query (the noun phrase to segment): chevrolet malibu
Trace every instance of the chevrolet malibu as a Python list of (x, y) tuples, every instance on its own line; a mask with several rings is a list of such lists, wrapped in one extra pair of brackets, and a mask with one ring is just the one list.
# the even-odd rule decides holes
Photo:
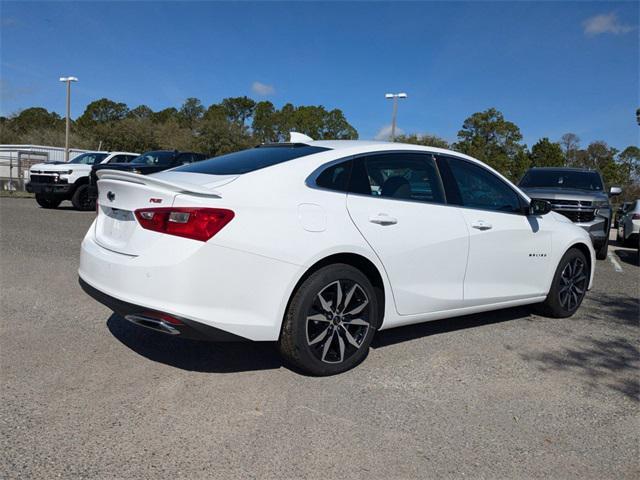
[(548, 201), (532, 200), (500, 174), (478, 160), (450, 150), (394, 143), (354, 141), (316, 141), (294, 132), (290, 143), (268, 144), (147, 176), (121, 171), (99, 170), (99, 213), (83, 240), (79, 268), (80, 284), (87, 293), (133, 323), (179, 337), (224, 340), (276, 341), (283, 358), (296, 368), (314, 375), (330, 375), (345, 371), (364, 361), (376, 330), (528, 304), (553, 317), (569, 317), (578, 309), (593, 279), (595, 253), (587, 233), (550, 209)]

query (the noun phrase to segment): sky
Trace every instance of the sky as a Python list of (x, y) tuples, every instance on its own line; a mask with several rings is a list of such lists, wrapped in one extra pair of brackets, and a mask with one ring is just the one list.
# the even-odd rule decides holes
[(125, 103), (131, 108), (143, 103), (156, 110), (179, 105), (188, 97), (197, 97), (207, 106), (226, 97), (247, 95), (257, 100), (270, 100), (278, 107), (288, 103), (340, 108), (363, 139), (381, 138), (390, 128), (392, 105), (383, 95), (388, 92), (406, 92), (409, 96), (399, 104), (398, 127), (404, 133), (431, 133), (454, 141), (465, 117), (493, 106), (519, 126), (529, 147), (543, 136), (555, 140), (568, 131), (578, 134), (583, 144), (600, 139), (619, 149), (639, 143), (635, 112), (639, 102), (639, 2), (329, 2), (233, 2), (0, 2), (0, 7), (0, 115), (7, 115), (36, 105), (64, 114), (66, 93), (58, 78), (67, 74), (80, 78), (72, 92), (72, 118), (80, 115), (89, 102), (104, 97)]

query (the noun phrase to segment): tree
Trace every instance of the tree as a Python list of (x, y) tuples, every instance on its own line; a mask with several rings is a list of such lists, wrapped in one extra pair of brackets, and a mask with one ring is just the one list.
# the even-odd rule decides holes
[(477, 158), (491, 166), (513, 181), (517, 181), (524, 172), (528, 166), (526, 151), (526, 146), (521, 144), (522, 135), (518, 127), (513, 123), (504, 119), (504, 115), (493, 107), (485, 111), (475, 113), (464, 121), (462, 129), (458, 133), (458, 142), (454, 144), (454, 148), (461, 152)]
[(546, 136), (532, 146), (530, 155), (529, 156), (531, 167), (563, 167), (565, 163), (565, 155), (559, 143), (552, 143)]
[(139, 106), (129, 111), (128, 116), (130, 118), (147, 119), (151, 119), (154, 114), (153, 110), (149, 107), (145, 105), (139, 105)]
[(580, 147), (580, 138), (576, 134), (572, 133), (565, 133), (561, 138), (559, 142), (563, 150), (565, 157), (565, 164), (568, 166), (575, 166), (577, 161), (577, 153)]
[(170, 107), (157, 112), (154, 112), (151, 118), (154, 123), (160, 124), (165, 123), (171, 120), (176, 120), (178, 116), (178, 111), (175, 107)]
[(406, 135), (402, 135), (396, 136), (395, 142), (412, 144), (435, 147), (448, 149), (450, 146), (448, 142), (444, 139), (435, 135), (425, 134), (420, 135), (416, 134), (410, 134)]
[(277, 116), (275, 106), (269, 101), (261, 101), (256, 104), (254, 109), (251, 128), (254, 136), (258, 143), (265, 143), (274, 142), (278, 140), (277, 129)]
[(196, 98), (190, 97), (185, 100), (178, 113), (178, 119), (182, 125), (192, 130), (194, 129), (197, 123), (205, 113), (205, 109), (200, 100)]
[(255, 101), (245, 96), (241, 97), (232, 97), (223, 99), (221, 103), (229, 121), (234, 123), (239, 126), (246, 127), (247, 122), (252, 116), (256, 105)]
[(105, 124), (121, 120), (125, 118), (129, 112), (129, 110), (126, 104), (115, 102), (106, 98), (102, 98), (89, 104), (82, 115), (77, 120), (77, 124), (83, 128), (91, 128), (101, 124)]

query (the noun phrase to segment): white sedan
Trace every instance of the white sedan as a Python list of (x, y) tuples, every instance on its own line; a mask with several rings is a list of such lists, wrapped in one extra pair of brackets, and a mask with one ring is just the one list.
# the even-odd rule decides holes
[(282, 356), (294, 366), (314, 375), (330, 375), (350, 369), (364, 360), (376, 331), (404, 325), (528, 304), (539, 304), (540, 310), (553, 317), (568, 317), (577, 310), (593, 280), (594, 252), (588, 234), (564, 217), (551, 211), (548, 202), (530, 199), (508, 180), (478, 160), (449, 150), (396, 143), (353, 141), (315, 141), (300, 134), (292, 134), (292, 143), (268, 144), (147, 176), (108, 170), (99, 171), (99, 212), (83, 241), (79, 268), (80, 282), (86, 292), (133, 323), (177, 336), (229, 340), (277, 341)]

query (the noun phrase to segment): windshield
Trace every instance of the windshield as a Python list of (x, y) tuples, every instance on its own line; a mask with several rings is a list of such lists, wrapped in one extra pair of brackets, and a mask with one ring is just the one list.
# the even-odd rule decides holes
[(150, 151), (152, 152), (147, 152), (132, 160), (131, 163), (141, 165), (149, 165), (164, 166), (169, 165), (174, 157), (174, 152), (162, 151)]
[(91, 165), (98, 164), (107, 157), (107, 153), (86, 153), (77, 156), (72, 159), (67, 163), (76, 164), (84, 164)]
[(178, 171), (209, 174), (216, 175), (236, 175), (250, 172), (280, 163), (297, 158), (327, 150), (326, 148), (297, 144), (284, 144), (280, 145), (267, 145), (219, 156), (206, 160), (176, 168), (172, 171)]
[(553, 170), (531, 170), (526, 173), (519, 186), (525, 188), (550, 188), (573, 189), (596, 191), (603, 191), (603, 186), (602, 181), (600, 176), (597, 172), (591, 171)]

